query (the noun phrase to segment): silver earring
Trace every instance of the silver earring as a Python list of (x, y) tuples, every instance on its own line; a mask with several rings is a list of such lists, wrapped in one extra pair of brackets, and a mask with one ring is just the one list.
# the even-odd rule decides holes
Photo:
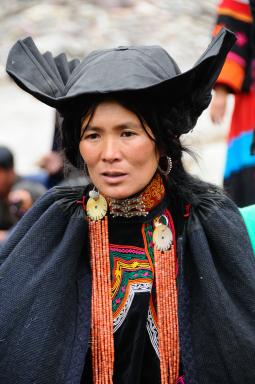
[(162, 169), (162, 167), (160, 167), (159, 163), (158, 165), (158, 169), (161, 174), (165, 176), (166, 176), (171, 172), (173, 164), (172, 165), (172, 161), (171, 157), (167, 156), (166, 156), (163, 158), (164, 157), (160, 158), (165, 160), (167, 165), (166, 169)]

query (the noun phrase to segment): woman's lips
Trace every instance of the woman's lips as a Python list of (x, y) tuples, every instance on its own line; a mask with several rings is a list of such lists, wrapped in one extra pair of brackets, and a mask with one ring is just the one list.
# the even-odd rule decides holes
[(106, 181), (115, 183), (118, 182), (122, 181), (127, 175), (126, 173), (120, 172), (103, 172), (101, 175)]

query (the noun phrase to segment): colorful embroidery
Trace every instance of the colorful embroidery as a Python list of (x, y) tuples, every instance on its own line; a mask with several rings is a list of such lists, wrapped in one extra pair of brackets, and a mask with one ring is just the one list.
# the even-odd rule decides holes
[[(142, 234), (144, 242), (144, 249), (139, 247), (132, 246), (118, 245), (110, 244), (110, 251), (112, 293), (113, 327), (115, 333), (123, 323), (127, 316), (133, 301), (135, 294), (140, 293), (150, 293), (150, 298), (147, 319), (146, 328), (152, 345), (159, 358), (158, 329), (157, 325), (156, 300), (156, 288), (154, 280), (154, 260), (152, 236), (153, 232), (153, 227), (152, 223), (147, 223), (142, 225)], [(170, 215), (167, 209), (164, 214), (168, 223), (170, 219)]]
[(152, 283), (142, 283), (140, 284), (130, 284), (128, 288), (128, 294), (126, 298), (126, 301), (122, 301), (124, 305), (121, 306), (121, 310), (116, 317), (114, 315), (113, 323), (113, 327), (115, 333), (120, 326), (121, 326), (125, 319), (131, 306), (134, 297), (136, 293), (140, 293), (151, 292)]
[(110, 256), (112, 276), (112, 299), (113, 319), (114, 333), (121, 325), (126, 317), (133, 300), (135, 293), (147, 292), (151, 292), (153, 279), (153, 274), (150, 263), (148, 261), (144, 249), (138, 247), (115, 245), (110, 245)]
[(155, 317), (153, 315), (153, 311), (151, 303), (150, 302), (150, 306), (148, 314), (147, 323), (146, 327), (153, 347), (158, 357), (159, 357), (159, 353), (158, 336), (158, 331)]
[(165, 188), (161, 177), (158, 173), (149, 185), (142, 194), (143, 201), (147, 209), (150, 210), (161, 202), (162, 199), (165, 194)]
[(150, 263), (151, 267), (154, 273), (154, 261), (153, 244), (152, 240), (153, 230), (154, 229), (151, 223), (147, 223), (142, 225), (142, 233), (144, 242), (145, 250), (147, 257)]

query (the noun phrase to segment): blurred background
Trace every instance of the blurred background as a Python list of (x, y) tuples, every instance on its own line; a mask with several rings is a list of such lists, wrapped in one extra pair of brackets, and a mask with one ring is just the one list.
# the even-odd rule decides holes
[[(215, 22), (216, 0), (90, 0), (52, 0), (1, 0), (0, 15), (0, 145), (7, 145), (14, 153), (17, 172), (22, 175), (37, 173), (39, 159), (51, 149), (54, 129), (54, 111), (28, 95), (11, 82), (5, 73), (5, 64), (8, 52), (16, 41), (27, 36), (32, 36), (41, 53), (50, 50), (55, 55), (65, 51), (69, 58), (82, 58), (93, 49), (133, 44), (160, 44), (173, 56), (183, 71), (189, 69), (203, 52), (209, 43), (212, 29)], [(212, 125), (207, 110), (201, 116), (195, 129), (183, 138), (185, 144), (197, 154), (197, 161), (185, 156), (186, 168), (205, 179), (218, 184), (222, 183), (225, 152), (225, 140), (232, 103), (231, 97), (229, 97), (227, 117), (221, 125)]]

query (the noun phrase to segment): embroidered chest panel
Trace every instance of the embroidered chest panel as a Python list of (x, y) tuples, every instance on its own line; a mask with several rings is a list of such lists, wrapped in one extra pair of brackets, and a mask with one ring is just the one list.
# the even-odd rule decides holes
[(147, 322), (146, 326), (150, 339), (155, 351), (158, 356), (158, 337), (156, 313), (154, 302), (152, 298), (152, 289), (154, 290), (156, 286), (153, 286), (154, 276), (153, 266), (150, 257), (145, 249), (134, 246), (115, 245), (111, 244), (110, 249), (111, 274), (112, 282), (112, 298), (113, 322), (114, 332), (116, 332), (121, 326), (128, 315), (129, 310), (136, 294), (148, 293), (150, 296), (148, 306)]
[(132, 246), (110, 245), (110, 253), (112, 277), (112, 304), (114, 323), (114, 331), (121, 325), (125, 318), (135, 293), (147, 292), (151, 292), (153, 281), (153, 274), (151, 267), (144, 250), (138, 247)]

